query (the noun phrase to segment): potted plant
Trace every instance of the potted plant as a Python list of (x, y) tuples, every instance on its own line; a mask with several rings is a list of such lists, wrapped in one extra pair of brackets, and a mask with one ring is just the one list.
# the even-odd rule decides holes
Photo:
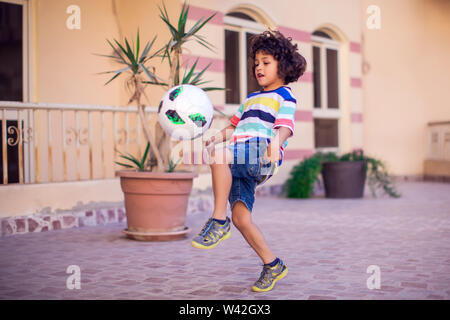
[(390, 196), (396, 198), (401, 196), (396, 190), (383, 162), (364, 155), (363, 150), (347, 153), (339, 157), (336, 153), (330, 152), (326, 153), (318, 152), (302, 161), (291, 170), (289, 178), (283, 186), (283, 192), (290, 198), (309, 198), (313, 192), (314, 184), (319, 178), (319, 174), (322, 174), (325, 188), (325, 196), (328, 198), (359, 198), (363, 196), (366, 177), (373, 196), (376, 197), (376, 193), (377, 189), (381, 189)]
[[(145, 106), (142, 102), (142, 96), (146, 97), (145, 89), (147, 85), (159, 85), (168, 89), (180, 84), (203, 85), (202, 76), (209, 65), (199, 72), (195, 71), (198, 60), (184, 73), (183, 77), (180, 76), (183, 45), (188, 41), (194, 40), (211, 50), (211, 45), (198, 32), (214, 15), (205, 19), (201, 17), (186, 33), (186, 26), (189, 6), (184, 3), (176, 26), (171, 24), (164, 4), (160, 11), (160, 18), (164, 21), (170, 32), (170, 39), (166, 46), (151, 53), (156, 36), (140, 51), (139, 29), (135, 45), (124, 38), (124, 45), (115, 39), (113, 43), (107, 40), (113, 51), (113, 55), (104, 55), (122, 66), (119, 70), (104, 72), (115, 74), (105, 85), (112, 81), (122, 74), (128, 75), (127, 86), (132, 88), (132, 95), (127, 104), (136, 103), (139, 116), (147, 143), (143, 156), (139, 159), (130, 154), (120, 153), (121, 162), (115, 162), (128, 169), (115, 172), (120, 179), (125, 201), (125, 206), (127, 218), (127, 229), (122, 231), (130, 238), (137, 240), (170, 240), (184, 237), (189, 231), (185, 224), (188, 201), (194, 179), (198, 173), (187, 171), (175, 171), (180, 159), (176, 162), (171, 158), (172, 144), (170, 137), (157, 122), (153, 133), (145, 117)], [(169, 78), (165, 81), (156, 75), (156, 69), (147, 64), (155, 58), (161, 58), (168, 61), (170, 69)], [(206, 91), (217, 90), (223, 90), (223, 88), (207, 87), (202, 89)]]

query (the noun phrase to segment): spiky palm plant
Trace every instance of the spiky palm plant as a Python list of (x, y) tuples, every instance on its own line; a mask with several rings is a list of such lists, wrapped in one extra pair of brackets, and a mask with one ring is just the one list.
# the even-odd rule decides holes
[[(185, 1), (182, 7), (176, 27), (171, 23), (164, 2), (161, 8), (159, 5), (160, 16), (169, 30), (171, 36), (167, 44), (163, 49), (162, 60), (168, 59), (170, 69), (169, 80), (165, 83), (159, 83), (153, 79), (147, 82), (151, 84), (164, 85), (168, 88), (181, 84), (191, 84), (199, 86), (207, 83), (201, 81), (203, 74), (210, 65), (210, 64), (200, 72), (194, 73), (198, 60), (193, 64), (189, 71), (185, 72), (183, 77), (180, 79), (181, 62), (183, 47), (187, 42), (193, 40), (211, 51), (213, 46), (202, 36), (197, 33), (217, 14), (214, 14), (207, 18), (200, 18), (186, 33), (187, 19), (189, 11), (189, 6)], [(163, 151), (163, 159), (166, 163), (170, 162), (170, 137), (162, 128), (158, 122), (156, 126), (157, 143)], [(219, 90), (224, 88), (210, 87), (201, 88), (206, 91)]]
[[(146, 167), (151, 171), (173, 171), (174, 163), (170, 157), (171, 148), (170, 139), (158, 121), (153, 135), (145, 118), (145, 107), (142, 103), (142, 95), (145, 95), (145, 86), (149, 84), (163, 86), (169, 88), (181, 84), (203, 85), (210, 81), (202, 81), (203, 74), (210, 65), (199, 72), (195, 72), (198, 60), (188, 69), (186, 69), (182, 78), (180, 78), (180, 61), (185, 43), (193, 39), (211, 51), (213, 46), (197, 33), (213, 18), (215, 14), (205, 19), (201, 18), (186, 32), (187, 19), (189, 10), (189, 6), (185, 2), (179, 15), (177, 28), (170, 23), (166, 7), (159, 7), (160, 13), (160, 18), (164, 21), (170, 32), (171, 37), (166, 46), (150, 54), (156, 38), (146, 44), (144, 50), (140, 53), (139, 29), (137, 33), (136, 45), (130, 45), (128, 38), (124, 39), (125, 45), (114, 39), (114, 44), (107, 40), (115, 55), (100, 55), (110, 58), (115, 62), (122, 65), (121, 69), (101, 73), (113, 73), (114, 75), (105, 85), (109, 83), (125, 72), (130, 76), (127, 80), (127, 86), (132, 88), (134, 92), (127, 104), (137, 101), (138, 111), (143, 127), (145, 136), (150, 145), (151, 152)], [(148, 61), (160, 56), (163, 61), (167, 59), (170, 69), (169, 77), (166, 82), (155, 74), (155, 68), (147, 65)], [(216, 87), (202, 87), (204, 91), (221, 90), (225, 89)], [(144, 73), (147, 78), (146, 82), (143, 78)], [(142, 159), (136, 162), (142, 163)]]
[(131, 46), (127, 38), (124, 39), (125, 45), (114, 39), (115, 45), (108, 40), (107, 41), (113, 50), (114, 55), (101, 55), (111, 59), (115, 62), (122, 65), (124, 68), (112, 71), (102, 72), (98, 74), (114, 73), (115, 75), (104, 85), (108, 84), (122, 74), (128, 74), (127, 86), (133, 88), (133, 94), (127, 103), (129, 104), (136, 100), (139, 115), (143, 128), (146, 140), (150, 143), (150, 147), (153, 154), (157, 159), (158, 171), (164, 171), (164, 165), (160, 152), (156, 146), (155, 138), (150, 129), (145, 118), (145, 106), (142, 102), (142, 95), (145, 94), (143, 82), (142, 73), (145, 73), (147, 77), (155, 81), (159, 80), (155, 73), (155, 68), (151, 67), (151, 72), (146, 64), (161, 53), (163, 49), (158, 50), (151, 55), (150, 52), (156, 39), (156, 35), (151, 42), (147, 42), (141, 54), (140, 49), (140, 45), (139, 30), (137, 31), (136, 45)]

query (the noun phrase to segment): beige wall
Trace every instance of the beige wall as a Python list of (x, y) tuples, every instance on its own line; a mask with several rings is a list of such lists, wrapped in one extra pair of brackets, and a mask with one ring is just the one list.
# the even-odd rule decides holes
[(34, 21), (36, 35), (33, 54), (37, 63), (34, 76), (34, 102), (47, 102), (89, 104), (101, 104), (110, 105), (115, 104), (119, 101), (121, 85), (118, 81), (106, 87), (102, 86), (107, 80), (107, 76), (95, 75), (96, 72), (112, 70), (113, 66), (106, 58), (95, 56), (92, 53), (110, 54), (105, 38), (117, 38), (119, 33), (112, 14), (111, 0), (99, 0), (95, 1), (83, 0), (75, 2), (81, 7), (81, 30), (69, 30), (66, 26), (66, 19), (70, 16), (66, 12), (66, 8), (74, 3), (73, 1), (63, 0), (39, 0), (32, 3), (37, 21)]
[(428, 122), (450, 120), (450, 92), (447, 88), (450, 70), (450, 36), (450, 1), (440, 0), (398, 0), (394, 1), (382, 0), (362, 0), (361, 13), (363, 20), (367, 17), (365, 10), (370, 4), (378, 5), (381, 10), (381, 30), (363, 29), (364, 42), (363, 47), (364, 62), (371, 68), (363, 75), (364, 147), (367, 153), (385, 160), (392, 173), (399, 175), (417, 175), (423, 173), (423, 163), (426, 157), (426, 127)]
[(123, 194), (120, 187), (120, 181), (117, 179), (107, 179), (103, 180), (98, 180), (56, 183), (40, 184), (10, 185), (7, 187), (0, 187), (0, 218), (27, 215), (45, 212), (50, 213), (61, 210), (71, 210), (77, 207), (93, 205), (100, 203), (117, 203), (123, 200)]
[[(158, 17), (159, 13), (158, 6), (161, 1), (127, 0), (116, 0), (118, 17), (118, 24), (113, 12), (113, 0), (80, 0), (75, 2), (68, 0), (33, 0), (32, 5), (36, 19), (34, 26), (36, 35), (34, 53), (37, 66), (34, 78), (34, 96), (33, 101), (78, 104), (125, 105), (131, 95), (125, 90), (124, 81), (127, 77), (121, 76), (106, 86), (103, 85), (113, 76), (94, 74), (100, 72), (116, 70), (117, 66), (106, 58), (97, 56), (92, 54), (110, 54), (112, 50), (106, 40), (119, 39), (119, 24), (124, 36), (135, 41), (138, 26), (140, 30), (141, 42), (151, 40), (157, 34), (159, 34), (153, 48), (158, 49), (167, 43), (168, 35), (163, 24)], [(66, 12), (67, 7), (73, 4), (79, 5), (81, 12), (81, 30), (69, 30), (66, 26), (66, 21), (69, 16)], [(147, 91), (150, 101), (145, 103), (155, 105), (164, 92), (159, 88)], [(171, 17), (175, 16), (179, 7), (179, 1), (165, 1), (168, 12)], [(159, 60), (155, 65), (164, 77), (167, 73), (166, 65), (160, 66)]]

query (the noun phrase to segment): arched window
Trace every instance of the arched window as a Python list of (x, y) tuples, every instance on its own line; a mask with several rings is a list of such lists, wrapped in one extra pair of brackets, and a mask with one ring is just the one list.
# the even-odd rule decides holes
[(240, 12), (230, 12), (224, 17), (225, 31), (225, 83), (227, 90), (225, 100), (226, 104), (230, 105), (240, 104), (246, 98), (249, 93), (256, 91), (261, 90), (251, 73), (251, 68), (248, 68), (249, 44), (251, 36), (263, 32), (265, 27), (247, 14)]
[(318, 30), (311, 35), (313, 52), (313, 70), (314, 108), (313, 112), (315, 132), (315, 149), (325, 149), (334, 150), (339, 147), (338, 135), (339, 129), (338, 127), (341, 114), (340, 110), (339, 77), (339, 53), (340, 43), (332, 38), (326, 31)]

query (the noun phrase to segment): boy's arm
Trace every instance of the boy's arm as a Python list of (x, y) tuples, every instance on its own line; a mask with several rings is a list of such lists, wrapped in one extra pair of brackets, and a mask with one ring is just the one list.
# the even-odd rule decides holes
[(205, 146), (207, 147), (211, 147), (216, 144), (226, 141), (230, 139), (234, 131), (235, 127), (232, 123), (230, 125), (221, 130), (220, 132), (213, 136), (205, 142)]
[(290, 137), (292, 133), (291, 129), (290, 129), (286, 127), (279, 127), (279, 129), (275, 129), (276, 133), (274, 137), (269, 144), (264, 155), (265, 160), (268, 161), (272, 162), (276, 162), (280, 160), (280, 152), (279, 150), (280, 148), (286, 140), (286, 139)]

